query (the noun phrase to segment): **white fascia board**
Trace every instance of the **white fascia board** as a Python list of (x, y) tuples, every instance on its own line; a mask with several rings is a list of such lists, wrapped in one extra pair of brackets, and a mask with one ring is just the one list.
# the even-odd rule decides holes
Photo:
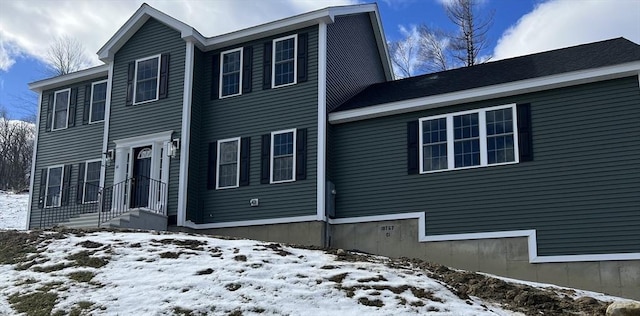
[(184, 226), (189, 228), (196, 229), (204, 229), (225, 228), (229, 228), (251, 226), (265, 225), (276, 224), (285, 224), (303, 222), (310, 222), (317, 221), (316, 215), (309, 216), (290, 217), (282, 218), (265, 219), (257, 220), (242, 221), (228, 222), (215, 223), (201, 224), (196, 224), (189, 220), (185, 221)]
[(294, 30), (322, 23), (329, 24), (335, 22), (335, 16), (372, 12), (377, 13), (377, 5), (373, 4), (364, 4), (362, 5), (352, 5), (346, 6), (330, 7), (298, 15), (237, 31), (209, 38), (204, 41), (205, 49), (203, 50), (208, 51), (237, 44)]
[(377, 8), (377, 4), (374, 3), (375, 9), (374, 11), (370, 12), (370, 16), (371, 22), (374, 27), (374, 35), (377, 43), (378, 51), (382, 60), (382, 64), (385, 74), (386, 80), (391, 81), (395, 80), (395, 76), (393, 70), (391, 58), (388, 50), (387, 43), (380, 16), (379, 12)]
[(489, 99), (516, 95), (583, 84), (637, 75), (640, 73), (640, 61), (617, 65), (571, 72), (495, 85), (449, 93), (382, 104), (363, 108), (344, 111), (329, 114), (329, 123), (337, 124), (423, 110)]
[(189, 40), (186, 41), (198, 40), (204, 41), (204, 37), (201, 35), (192, 27), (144, 3), (127, 21), (107, 42), (104, 46), (99, 49), (97, 53), (100, 60), (106, 63), (113, 60), (115, 54), (138, 30), (149, 18), (153, 18), (181, 33), (181, 37)]
[(329, 219), (329, 223), (333, 225), (346, 224), (355, 224), (359, 223), (413, 219), (418, 219), (418, 242), (431, 242), (492, 239), (502, 238), (527, 237), (529, 263), (548, 263), (571, 262), (600, 261), (640, 260), (640, 253), (622, 253), (600, 254), (576, 255), (546, 256), (538, 256), (537, 251), (537, 235), (535, 229), (525, 230), (502, 231), (490, 232), (440, 235), (426, 236), (426, 214), (423, 212), (415, 212), (413, 213), (404, 213), (385, 215)]
[(39, 93), (43, 91), (69, 85), (88, 80), (100, 78), (108, 75), (109, 65), (106, 64), (63, 75), (33, 82), (28, 85), (29, 89), (35, 92)]

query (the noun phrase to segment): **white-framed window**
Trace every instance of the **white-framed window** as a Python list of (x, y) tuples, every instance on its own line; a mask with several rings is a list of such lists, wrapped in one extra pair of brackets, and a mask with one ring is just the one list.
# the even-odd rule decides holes
[(54, 166), (48, 167), (47, 172), (46, 185), (44, 205), (45, 208), (50, 207), (60, 207), (62, 199), (63, 185), (64, 165), (58, 165)]
[(285, 130), (273, 132), (271, 134), (271, 158), (270, 183), (277, 183), (295, 181), (296, 159), (296, 129), (291, 129), (289, 130)]
[(242, 78), (243, 56), (243, 47), (227, 51), (221, 53), (220, 58), (221, 71), (220, 72), (220, 98), (235, 96), (241, 94), (242, 88)]
[(106, 100), (107, 90), (107, 79), (102, 81), (92, 83), (91, 92), (90, 115), (89, 113), (90, 123), (100, 122), (104, 120)]
[(52, 130), (56, 130), (65, 129), (68, 127), (68, 115), (69, 111), (71, 88), (60, 90), (61, 91), (56, 91), (54, 95), (53, 116)]
[(504, 105), (468, 111), (458, 112), (422, 118), (419, 120), (420, 168), (420, 173), (428, 173), (449, 170), (517, 163), (519, 162), (518, 147), (516, 104)]
[(235, 188), (239, 186), (240, 168), (240, 137), (226, 139), (218, 141), (217, 146), (217, 173), (216, 189), (220, 189)]
[(145, 58), (136, 60), (135, 67), (134, 90), (134, 104), (139, 104), (158, 100), (159, 96), (159, 88), (160, 66), (161, 55), (156, 55)]
[(273, 62), (272, 63), (272, 88), (283, 86), (296, 84), (297, 80), (297, 46), (298, 38), (297, 34), (287, 36), (273, 40), (272, 49)]
[(93, 203), (98, 201), (98, 194), (100, 185), (101, 161), (100, 159), (96, 160), (90, 160), (85, 163), (84, 174), (84, 178), (82, 190), (83, 197), (82, 202), (85, 203)]

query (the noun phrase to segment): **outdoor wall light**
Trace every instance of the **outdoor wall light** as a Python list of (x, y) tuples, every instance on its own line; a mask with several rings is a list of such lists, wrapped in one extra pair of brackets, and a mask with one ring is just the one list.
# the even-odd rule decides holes
[(178, 138), (174, 138), (168, 145), (167, 156), (172, 157), (170, 158), (175, 158), (180, 148), (180, 139)]
[(107, 166), (110, 166), (111, 164), (115, 159), (115, 151), (113, 150), (108, 150), (108, 151), (103, 153)]

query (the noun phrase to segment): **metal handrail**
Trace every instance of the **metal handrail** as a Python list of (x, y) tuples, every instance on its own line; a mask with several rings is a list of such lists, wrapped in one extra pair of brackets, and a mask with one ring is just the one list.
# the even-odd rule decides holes
[(66, 221), (73, 217), (84, 214), (90, 213), (94, 213), (98, 211), (100, 196), (98, 195), (94, 201), (91, 196), (84, 196), (89, 193), (99, 191), (99, 186), (89, 183), (80, 182), (75, 186), (64, 187), (62, 190), (40, 197), (39, 206), (41, 208), (39, 224), (40, 229), (54, 226), (61, 222)]
[(147, 177), (142, 176), (135, 178), (130, 178), (106, 188), (100, 190), (98, 225), (105, 223), (116, 217), (133, 209), (139, 209), (163, 215), (166, 215), (166, 203), (167, 199), (166, 184), (158, 180)]

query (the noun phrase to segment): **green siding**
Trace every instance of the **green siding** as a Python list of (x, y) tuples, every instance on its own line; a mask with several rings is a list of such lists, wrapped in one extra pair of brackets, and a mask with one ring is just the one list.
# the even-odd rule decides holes
[[(411, 212), (426, 212), (426, 235), (454, 234), (527, 229), (537, 229), (539, 255), (559, 255), (626, 252), (640, 252), (640, 147), (637, 141), (640, 137), (640, 91), (638, 87), (638, 76), (505, 98), (343, 124), (333, 126), (333, 151), (332, 166), (337, 193), (337, 217), (365, 216)], [(516, 164), (418, 175), (407, 175), (406, 122), (427, 116), (510, 103), (531, 103), (534, 161)]]
[[(180, 33), (154, 19), (149, 19), (127, 42), (115, 55), (114, 61), (111, 108), (111, 117), (109, 129), (109, 149), (115, 148), (114, 140), (173, 130), (173, 138), (181, 138), (183, 92), (186, 42), (180, 37)], [(128, 64), (134, 60), (164, 53), (170, 53), (168, 81), (168, 98), (133, 106), (125, 106)], [(168, 192), (168, 211), (170, 215), (176, 214), (177, 207), (180, 155), (170, 161)], [(105, 186), (111, 185), (113, 181), (114, 165), (107, 169)]]
[[(209, 100), (211, 81), (211, 63), (213, 54), (236, 47), (230, 47), (207, 53), (204, 60), (204, 88), (201, 93), (207, 101), (202, 103), (200, 139), (198, 143), (192, 142), (192, 146), (199, 146), (198, 159), (202, 163), (197, 166), (195, 162), (191, 164), (190, 175), (199, 176), (198, 188), (190, 187), (189, 190), (199, 190), (198, 194), (203, 206), (202, 214), (202, 222), (224, 222), (312, 215), (316, 214), (316, 163), (318, 87), (317, 78), (317, 53), (318, 27), (314, 26), (299, 31), (308, 33), (308, 81), (291, 86), (262, 90), (263, 44), (275, 38), (292, 34), (288, 33), (235, 46), (253, 46), (253, 73), (252, 92), (238, 96), (213, 101)], [(307, 179), (289, 183), (273, 184), (260, 184), (261, 135), (280, 130), (292, 128), (307, 128)], [(206, 184), (208, 143), (230, 137), (251, 137), (250, 168), (250, 185), (232, 189), (216, 190), (206, 190)], [(249, 207), (249, 200), (253, 198), (260, 199), (260, 207)]]
[[(30, 221), (30, 228), (38, 227), (42, 210), (38, 208), (39, 192), (41, 181), (41, 169), (56, 165), (72, 165), (71, 182), (74, 187), (77, 182), (78, 172), (78, 163), (101, 158), (104, 126), (104, 122), (99, 122), (83, 125), (85, 85), (104, 80), (107, 78), (101, 78), (76, 84), (53, 90), (43, 91), (41, 104), (38, 137), (38, 146), (36, 155), (33, 191), (31, 195), (32, 203)], [(50, 94), (68, 88), (78, 88), (78, 94), (75, 119), (75, 126), (62, 130), (46, 132), (47, 111)], [(74, 199), (69, 203), (75, 203)], [(70, 198), (75, 199), (75, 195)]]

